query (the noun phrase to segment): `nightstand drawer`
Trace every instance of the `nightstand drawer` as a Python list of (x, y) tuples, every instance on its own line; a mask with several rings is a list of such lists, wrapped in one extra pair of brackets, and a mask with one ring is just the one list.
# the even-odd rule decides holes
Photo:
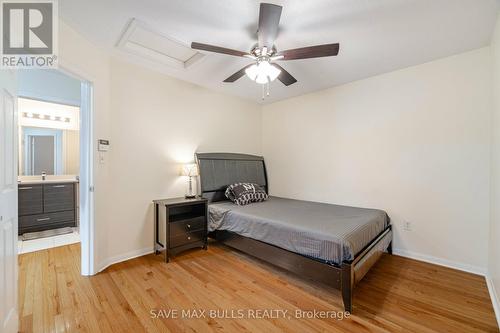
[(205, 231), (203, 230), (198, 230), (200, 231), (186, 232), (175, 236), (171, 236), (169, 248), (173, 248), (191, 243), (199, 241), (204, 241), (205, 239)]
[(199, 217), (193, 218), (175, 222), (169, 223), (171, 238), (176, 236), (185, 234), (187, 232), (202, 230), (202, 232), (205, 228), (205, 216), (201, 216)]

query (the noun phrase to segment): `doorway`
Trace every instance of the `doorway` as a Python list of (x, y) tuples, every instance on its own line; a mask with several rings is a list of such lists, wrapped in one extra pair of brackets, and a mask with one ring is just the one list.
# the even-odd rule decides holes
[(34, 69), (18, 71), (18, 118), (19, 126), (18, 183), (19, 201), (18, 205), (19, 217), (19, 254), (75, 243), (81, 243), (82, 263), (82, 275), (92, 274), (93, 261), (90, 233), (93, 213), (92, 196), (90, 192), (92, 181), (92, 100), (92, 83), (62, 68), (57, 70)]

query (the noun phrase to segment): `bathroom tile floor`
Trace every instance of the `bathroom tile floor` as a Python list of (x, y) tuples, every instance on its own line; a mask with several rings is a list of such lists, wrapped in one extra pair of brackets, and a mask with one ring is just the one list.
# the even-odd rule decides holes
[(20, 254), (32, 252), (56, 247), (66, 245), (72, 244), (80, 242), (80, 236), (78, 230), (75, 228), (72, 233), (65, 234), (42, 238), (23, 241), (19, 236), (18, 245), (18, 253)]

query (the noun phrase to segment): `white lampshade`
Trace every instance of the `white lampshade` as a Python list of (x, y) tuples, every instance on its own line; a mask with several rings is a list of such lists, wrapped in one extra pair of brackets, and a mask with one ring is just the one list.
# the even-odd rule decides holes
[(281, 71), (280, 69), (272, 65), (268, 66), (270, 67), (268, 71), (268, 75), (270, 79), (270, 81), (273, 81), (280, 75)]
[(255, 82), (257, 82), (259, 84), (264, 84), (268, 83), (268, 78), (267, 76), (263, 74), (260, 74), (256, 77)]
[(189, 164), (184, 164), (182, 167), (181, 172), (181, 176), (185, 176), (194, 177), (199, 175), (197, 165), (193, 163)]
[(259, 67), (255, 64), (245, 70), (246, 75), (252, 80), (254, 81), (259, 73), (257, 68)]

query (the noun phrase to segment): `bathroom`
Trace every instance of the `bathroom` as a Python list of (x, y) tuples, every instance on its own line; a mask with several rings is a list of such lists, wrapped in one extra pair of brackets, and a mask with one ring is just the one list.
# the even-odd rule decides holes
[(26, 253), (80, 242), (79, 221), (79, 184), (80, 162), (80, 131), (81, 81), (60, 70), (29, 69), (18, 72), (18, 131), (19, 135), (18, 178), (18, 209), (19, 213), (18, 240), (18, 253)]

